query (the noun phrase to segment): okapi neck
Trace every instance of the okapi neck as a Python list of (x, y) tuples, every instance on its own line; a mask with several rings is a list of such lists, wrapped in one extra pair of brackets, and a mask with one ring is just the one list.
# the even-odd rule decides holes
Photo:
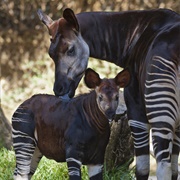
[(83, 106), (83, 110), (86, 117), (87, 122), (88, 120), (89, 125), (95, 127), (98, 131), (98, 132), (102, 134), (103, 133), (104, 133), (107, 128), (108, 126), (109, 128), (109, 122), (107, 117), (102, 113), (97, 104), (96, 98), (96, 94), (95, 91), (93, 91), (84, 99)]
[[(84, 39), (88, 45), (90, 50), (90, 56), (96, 58), (108, 61), (122, 67), (126, 67), (129, 63), (129, 61), (135, 61), (136, 57), (135, 52), (142, 51), (147, 43), (150, 44), (153, 38), (149, 38), (156, 36), (156, 33), (165, 26), (168, 22), (172, 22), (172, 19), (170, 15), (175, 15), (172, 11), (168, 10), (158, 10), (153, 10), (135, 11), (113, 12), (86, 12), (77, 14), (77, 19), (80, 26), (81, 35)], [(130, 57), (132, 53), (133, 57)]]
[(140, 35), (142, 30), (140, 30), (138, 21), (134, 17), (136, 13), (123, 12), (89, 12), (87, 13), (81, 13), (77, 15), (77, 17), (80, 27), (81, 34), (84, 39), (88, 45), (90, 49), (90, 56), (96, 58), (106, 60), (115, 63), (116, 65), (123, 66), (123, 60), (127, 58), (137, 41)]

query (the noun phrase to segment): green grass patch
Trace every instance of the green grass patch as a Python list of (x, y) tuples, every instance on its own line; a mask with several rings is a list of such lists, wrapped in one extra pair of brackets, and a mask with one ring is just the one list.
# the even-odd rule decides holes
[(9, 151), (4, 148), (1, 148), (0, 151), (0, 179), (3, 180), (12, 180), (13, 178), (13, 173), (15, 165), (15, 158), (14, 151)]
[(125, 164), (121, 166), (116, 168), (116, 167), (111, 170), (110, 172), (106, 171), (106, 167), (105, 165), (104, 175), (104, 179), (107, 180), (134, 180), (135, 178), (135, 167), (132, 167), (130, 170), (129, 167), (129, 162), (125, 163)]
[[(53, 160), (50, 160), (44, 157), (43, 157), (39, 164), (39, 165), (33, 177), (32, 176), (32, 180), (68, 180), (68, 172), (67, 168), (66, 163), (58, 163)], [(1, 148), (0, 151), (0, 179), (5, 180), (13, 180), (13, 173), (15, 166), (15, 155), (13, 150), (10, 151), (5, 149), (6, 148)], [(107, 172), (105, 168), (104, 172), (104, 180), (133, 180), (134, 178), (134, 168), (129, 170), (126, 164), (118, 168), (114, 168), (111, 172)], [(87, 167), (83, 165), (81, 169), (82, 173), (82, 179), (85, 180), (89, 180), (88, 176)]]

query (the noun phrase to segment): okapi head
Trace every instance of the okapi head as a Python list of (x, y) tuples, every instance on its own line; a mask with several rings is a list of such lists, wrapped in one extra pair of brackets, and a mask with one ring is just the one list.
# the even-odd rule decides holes
[(47, 27), (51, 38), (51, 42), (49, 50), (49, 55), (53, 60), (55, 64), (55, 73), (54, 92), (56, 96), (68, 95), (70, 98), (74, 96), (77, 87), (87, 67), (88, 60), (89, 56), (89, 47), (83, 39), (80, 33), (79, 25), (75, 16), (71, 9), (65, 9), (63, 13), (63, 18), (53, 21), (49, 16), (45, 14), (40, 10), (37, 12), (40, 19)]
[(88, 88), (95, 89), (97, 105), (104, 115), (110, 119), (112, 119), (114, 115), (115, 115), (119, 100), (119, 88), (123, 88), (127, 86), (129, 84), (130, 80), (130, 74), (128, 70), (126, 69), (117, 74), (115, 78), (111, 79), (105, 79), (107, 78), (102, 79), (98, 76), (100, 75), (91, 69), (89, 68), (85, 71), (85, 75), (84, 79), (85, 83)]

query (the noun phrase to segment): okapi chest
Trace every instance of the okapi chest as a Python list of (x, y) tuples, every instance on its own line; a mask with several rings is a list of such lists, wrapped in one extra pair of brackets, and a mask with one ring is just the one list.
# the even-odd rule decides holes
[(16, 168), (14, 174), (14, 179), (28, 179), (33, 175), (42, 156), (44, 155), (48, 158), (56, 160), (58, 162), (67, 162), (70, 179), (81, 179), (80, 168), (82, 164), (88, 165), (89, 178), (94, 179), (102, 179), (102, 170), (104, 159), (105, 150), (108, 143), (110, 132), (109, 123), (108, 119), (112, 119), (115, 114), (118, 102), (119, 87), (125, 87), (129, 82), (130, 77), (128, 69), (121, 72), (113, 79), (101, 79), (97, 73), (91, 69), (87, 69), (85, 75), (85, 84), (90, 88), (94, 90), (87, 94), (80, 95), (70, 100), (63, 100), (52, 95), (35, 95), (21, 104), (12, 117), (13, 137), (13, 144), (16, 156)]

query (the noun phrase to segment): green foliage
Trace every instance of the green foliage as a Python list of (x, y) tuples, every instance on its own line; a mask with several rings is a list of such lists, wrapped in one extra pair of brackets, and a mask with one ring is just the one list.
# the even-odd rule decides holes
[[(58, 163), (53, 160), (50, 160), (44, 157), (43, 157), (39, 164), (38, 168), (32, 178), (32, 180), (68, 180), (68, 172), (67, 168), (66, 163)], [(1, 149), (0, 150), (0, 179), (5, 180), (13, 180), (13, 173), (15, 166), (15, 155), (13, 150), (9, 151), (7, 149), (3, 148)], [(134, 178), (134, 168), (133, 168), (129, 170), (127, 166), (127, 164), (124, 165), (118, 168), (113, 169), (113, 171), (109, 172), (106, 171), (106, 167), (104, 170), (104, 180), (133, 180)], [(82, 173), (82, 179), (85, 180), (89, 180), (88, 176), (87, 167), (83, 165), (81, 169)]]
[(129, 163), (132, 161), (130, 160), (124, 164), (123, 165), (119, 167), (115, 167), (109, 172), (106, 171), (106, 166), (105, 168), (104, 179), (107, 180), (134, 180), (135, 178), (135, 167), (131, 167), (133, 168), (129, 169)]
[(32, 179), (33, 180), (51, 180), (58, 179), (56, 180), (68, 179), (68, 172), (67, 168), (66, 163), (57, 163), (53, 160), (50, 160), (44, 157), (43, 157)]
[(15, 165), (15, 158), (14, 153), (15, 152), (11, 151), (6, 150), (8, 149), (2, 148), (0, 150), (0, 179), (3, 180), (12, 180), (13, 178), (13, 172)]

